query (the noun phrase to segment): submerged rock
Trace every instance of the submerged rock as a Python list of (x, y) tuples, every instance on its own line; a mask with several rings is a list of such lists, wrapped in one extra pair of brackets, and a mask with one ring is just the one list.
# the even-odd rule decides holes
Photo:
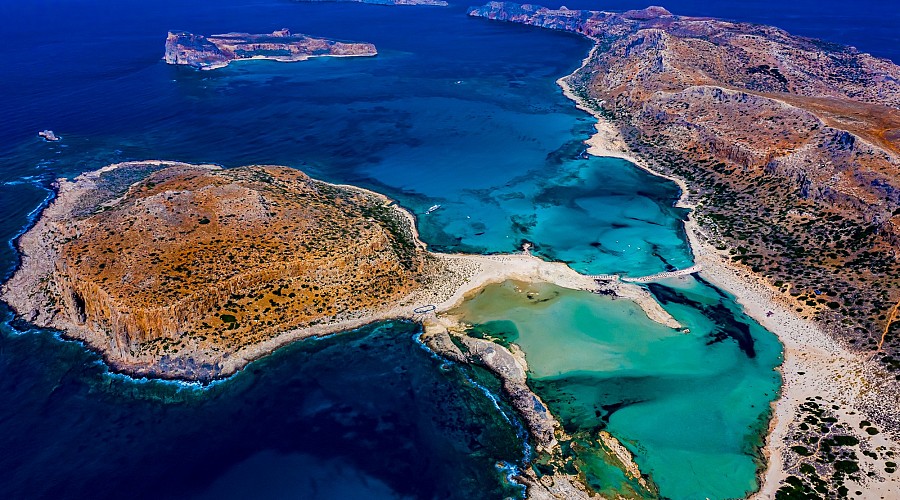
[(58, 141), (62, 138), (58, 136), (51, 130), (47, 129), (38, 133), (38, 135), (44, 139), (49, 142), (54, 142)]

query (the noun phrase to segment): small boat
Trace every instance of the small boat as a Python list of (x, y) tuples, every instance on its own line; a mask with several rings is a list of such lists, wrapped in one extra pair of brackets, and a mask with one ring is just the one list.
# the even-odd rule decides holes
[(430, 207), (430, 208), (426, 210), (425, 215), (430, 214), (435, 211), (442, 207), (441, 206), (440, 204), (437, 204)]

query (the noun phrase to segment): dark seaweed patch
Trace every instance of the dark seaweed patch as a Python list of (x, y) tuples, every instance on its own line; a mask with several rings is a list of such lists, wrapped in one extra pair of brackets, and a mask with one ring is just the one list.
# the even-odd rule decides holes
[(713, 305), (704, 304), (689, 298), (674, 289), (655, 283), (648, 283), (647, 286), (650, 292), (664, 305), (669, 303), (682, 304), (697, 310), (712, 321), (716, 326), (711, 335), (708, 345), (721, 342), (728, 338), (732, 338), (737, 342), (740, 349), (750, 358), (754, 358), (756, 355), (753, 338), (748, 324), (738, 320), (733, 312), (720, 301)]

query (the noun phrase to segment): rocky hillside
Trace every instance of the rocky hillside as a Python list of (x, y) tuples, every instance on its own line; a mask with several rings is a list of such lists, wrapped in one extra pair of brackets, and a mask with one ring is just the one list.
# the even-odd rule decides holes
[(232, 33), (208, 36), (197, 35), (185, 32), (169, 32), (166, 40), (164, 60), (169, 64), (185, 65), (204, 70), (220, 68), (235, 60), (248, 59), (266, 59), (284, 62), (302, 61), (312, 57), (331, 56), (373, 56), (377, 54), (375, 46), (368, 43), (343, 42), (311, 37), (301, 34), (292, 34), (287, 28), (267, 34)]
[(173, 163), (143, 162), (117, 165), (60, 183), (58, 196), (34, 227), (18, 241), (24, 259), (18, 271), (2, 289), (3, 297), (23, 318), (40, 326), (57, 328), (97, 349), (114, 367), (133, 373), (204, 380), (221, 375), (222, 361), (231, 356), (255, 357), (252, 351), (287, 330), (328, 325), (388, 308), (416, 288), (426, 258), (405, 216), (381, 196), (358, 189), (326, 184), (290, 168), (253, 166), (231, 169)]
[(588, 105), (619, 126), (629, 147), (660, 170), (687, 180), (699, 205), (697, 217), (721, 249), (729, 251), (733, 260), (766, 277), (802, 315), (812, 317), (852, 348), (872, 354), (900, 377), (900, 326), (894, 321), (900, 296), (900, 265), (897, 261), (900, 206), (900, 66), (848, 47), (791, 35), (775, 27), (674, 15), (659, 6), (621, 13), (552, 9), (529, 5), (493, 2), (469, 11), (472, 16), (514, 22), (579, 33), (597, 40), (597, 47), (583, 68), (568, 81)]

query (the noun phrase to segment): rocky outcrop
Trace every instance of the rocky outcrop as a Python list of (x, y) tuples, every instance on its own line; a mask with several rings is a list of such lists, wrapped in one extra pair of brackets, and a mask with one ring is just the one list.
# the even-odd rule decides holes
[(329, 185), (286, 167), (245, 167), (226, 170), (215, 167), (162, 162), (140, 162), (117, 165), (80, 176), (73, 181), (60, 180), (56, 200), (46, 208), (35, 226), (18, 241), (23, 263), (2, 289), (2, 296), (21, 317), (40, 326), (59, 329), (99, 351), (114, 368), (132, 373), (164, 377), (209, 380), (236, 368), (225, 360), (236, 355), (249, 357), (255, 346), (264, 345), (285, 331), (334, 323), (387, 308), (416, 289), (426, 256), (405, 218), (384, 197), (354, 188)]
[[(441, 318), (436, 321), (427, 321), (421, 340), (436, 354), (456, 362), (479, 365), (488, 369), (500, 378), (504, 393), (519, 415), (523, 418), (540, 453), (558, 461), (563, 454), (556, 437), (557, 432), (564, 436), (561, 426), (540, 398), (527, 386), (527, 365), (524, 354), (514, 343), (507, 348), (490, 341), (467, 336), (463, 326), (448, 318)], [(527, 487), (527, 498), (538, 499), (586, 499), (603, 498), (585, 487), (583, 476), (558, 470), (550, 474), (538, 475), (533, 467), (526, 467), (513, 479)], [(622, 459), (615, 453), (623, 453), (617, 448), (625, 448), (610, 434), (605, 444), (618, 461)], [(627, 475), (633, 469), (639, 471), (633, 461), (628, 461)]]
[[(451, 333), (443, 322), (427, 322), (422, 339), (434, 352), (454, 361), (462, 363), (472, 363), (486, 367), (493, 372), (502, 380), (503, 388), (511, 403), (526, 422), (540, 449), (548, 452), (558, 446), (555, 435), (559, 424), (543, 402), (527, 385), (527, 365), (523, 354), (516, 345), (508, 349), (493, 342), (468, 336), (463, 333)], [(461, 329), (460, 325), (453, 325), (453, 329)]]
[(48, 129), (38, 132), (38, 136), (49, 142), (56, 142), (62, 139), (51, 130)]
[(224, 67), (234, 60), (263, 59), (285, 62), (302, 61), (314, 57), (332, 56), (337, 57), (362, 56), (373, 56), (377, 54), (375, 46), (368, 43), (344, 42), (312, 37), (301, 34), (291, 34), (289, 30), (284, 29), (268, 34), (229, 33), (220, 35), (204, 36), (178, 31), (170, 31), (167, 36), (164, 59), (169, 64), (190, 66), (198, 69), (207, 70)]

